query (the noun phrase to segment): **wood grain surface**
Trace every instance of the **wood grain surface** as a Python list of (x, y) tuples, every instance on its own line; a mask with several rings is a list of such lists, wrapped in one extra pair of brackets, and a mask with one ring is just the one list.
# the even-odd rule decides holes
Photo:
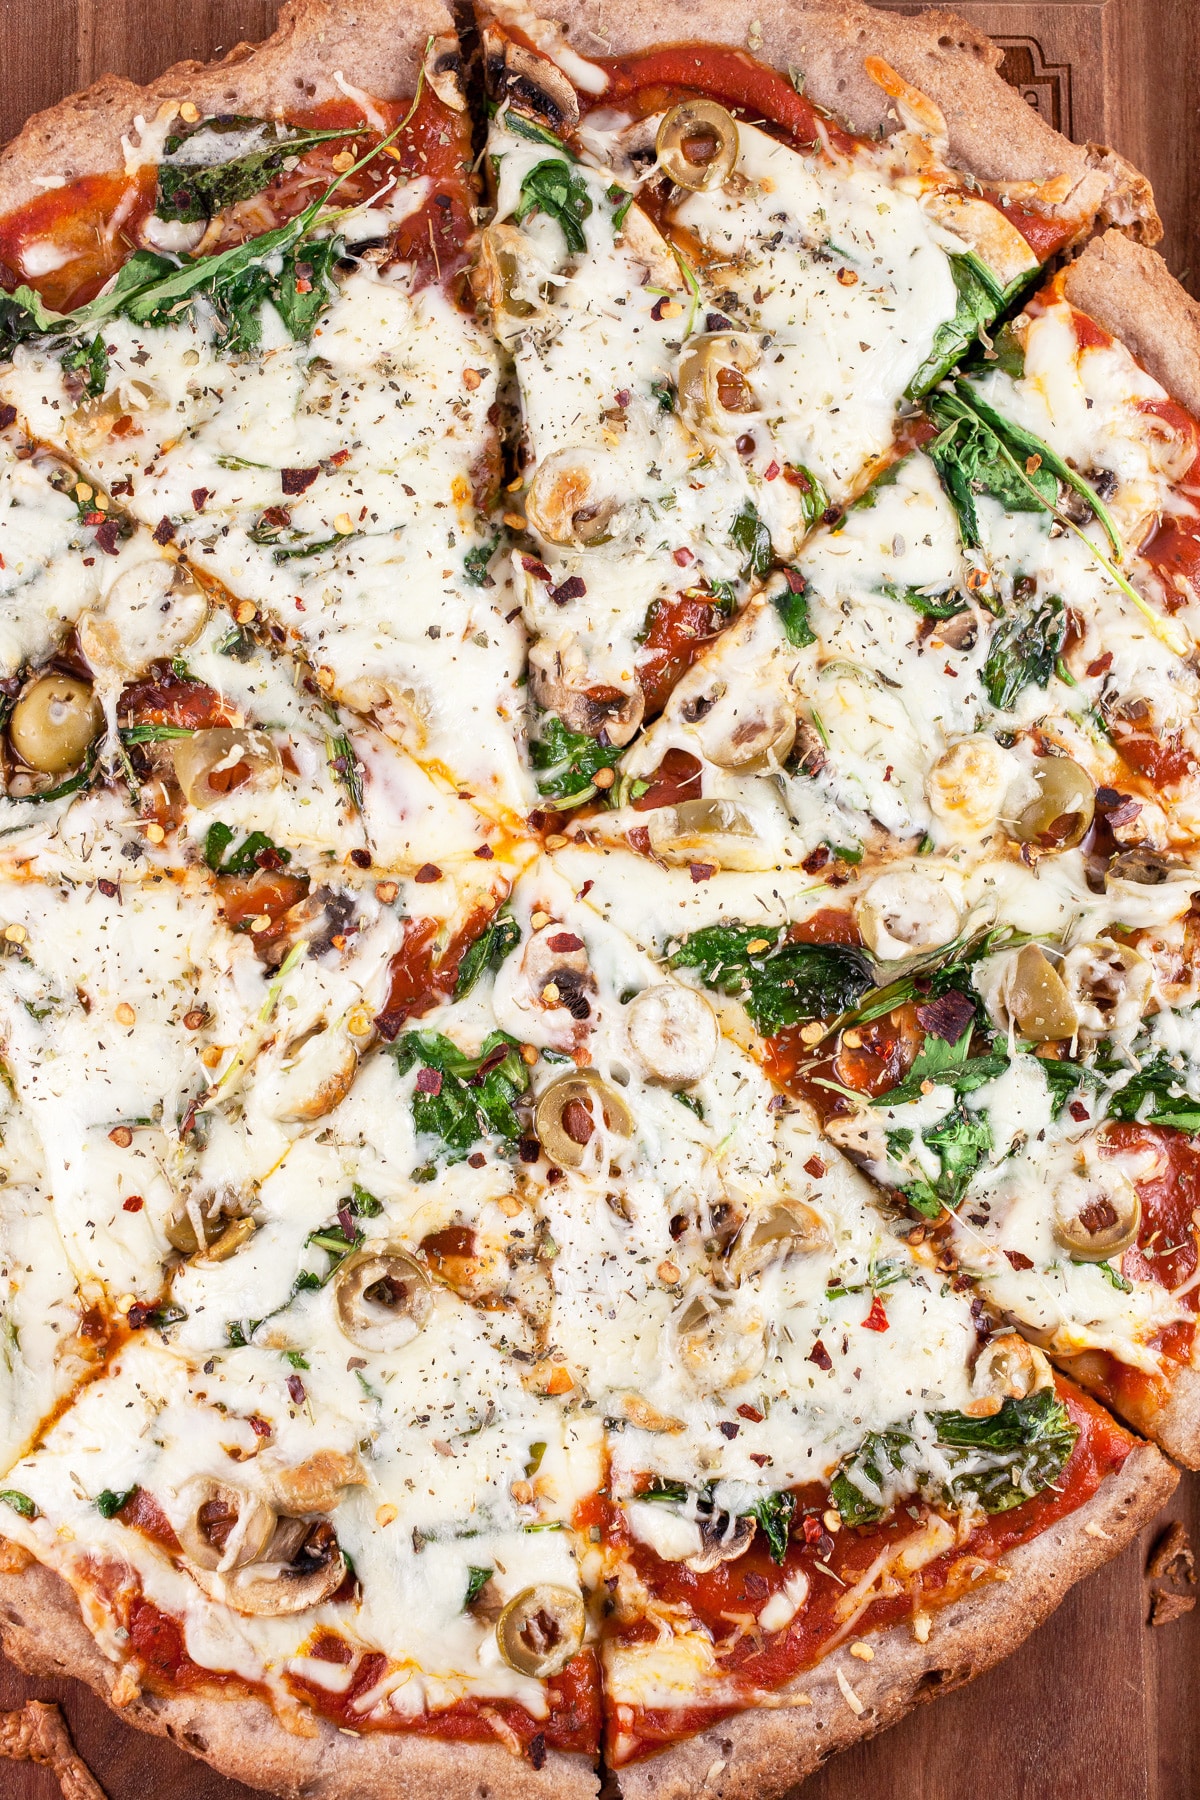
[[(1164, 1628), (1149, 1628), (1145, 1561), (1166, 1519), (1181, 1518), (1200, 1545), (1200, 1477), (1188, 1476), (1167, 1511), (1137, 1546), (1071, 1593), (1059, 1612), (1016, 1655), (972, 1686), (920, 1710), (896, 1729), (840, 1757), (803, 1787), (803, 1800), (1157, 1800), (1197, 1800), (1200, 1781), (1200, 1609)], [(1196, 74), (1200, 66), (1200, 0), (1038, 0), (1038, 4), (960, 0), (959, 10), (1007, 47), (1006, 72), (1035, 107), (1078, 139), (1104, 139), (1150, 175), (1167, 230), (1163, 253), (1193, 292), (1200, 292), (1200, 165)], [(275, 0), (0, 0), (0, 141), (12, 135), (28, 115), (111, 70), (144, 82), (183, 57), (207, 60), (240, 40), (265, 36), (277, 11)], [(0, 1709), (30, 1697), (61, 1700), (79, 1748), (112, 1800), (253, 1800), (253, 1791), (216, 1775), (171, 1745), (130, 1730), (76, 1682), (29, 1681), (0, 1659)], [(57, 1800), (58, 1786), (46, 1770), (0, 1762), (2, 1800)]]

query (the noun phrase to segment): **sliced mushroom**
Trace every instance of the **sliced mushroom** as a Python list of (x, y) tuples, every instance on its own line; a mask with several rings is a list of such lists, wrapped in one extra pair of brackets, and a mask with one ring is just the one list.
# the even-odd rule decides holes
[(202, 1476), (191, 1479), (179, 1493), (181, 1518), (175, 1529), (184, 1554), (199, 1569), (226, 1572), (258, 1562), (264, 1554), (277, 1526), (277, 1514), (267, 1500), (247, 1489), (227, 1481)]
[(275, 1497), (282, 1511), (289, 1514), (325, 1514), (334, 1511), (346, 1487), (365, 1485), (368, 1480), (367, 1472), (357, 1452), (348, 1453), (322, 1449), (299, 1464), (277, 1470), (272, 1479)]
[(960, 908), (946, 883), (918, 870), (896, 870), (885, 873), (873, 881), (856, 903), (855, 916), (866, 946), (879, 960), (899, 960), (914, 953), (946, 945), (956, 936), (960, 921)]
[(347, 1565), (328, 1520), (281, 1519), (265, 1556), (259, 1561), (225, 1574), (197, 1569), (189, 1570), (199, 1586), (212, 1598), (241, 1614), (262, 1617), (290, 1616), (308, 1610), (333, 1596), (346, 1578)]
[(1137, 1241), (1141, 1218), (1141, 1203), (1133, 1184), (1116, 1166), (1098, 1167), (1089, 1160), (1061, 1181), (1053, 1195), (1055, 1240), (1076, 1260), (1102, 1262), (1124, 1251)]
[(542, 1007), (566, 1009), (576, 1021), (581, 1023), (591, 1018), (592, 1006), (588, 996), (596, 992), (596, 983), (589, 966), (586, 947), (576, 934), (559, 923), (552, 923), (527, 938), (522, 954), (521, 972), (535, 1004)]
[(1015, 1331), (1001, 1333), (989, 1340), (977, 1357), (972, 1376), (972, 1399), (964, 1409), (971, 1417), (989, 1417), (1000, 1411), (1006, 1398), (1024, 1399), (1034, 1392), (1053, 1387), (1053, 1373), (1044, 1352), (1029, 1343)]
[(1169, 882), (1173, 877), (1184, 873), (1186, 866), (1183, 862), (1148, 849), (1140, 847), (1124, 851), (1114, 856), (1107, 869), (1105, 879), (1106, 887), (1115, 882), (1124, 882), (1142, 886), (1161, 886)]
[(633, 1116), (621, 1095), (594, 1070), (576, 1069), (553, 1083), (540, 1095), (535, 1111), (534, 1124), (536, 1134), (548, 1159), (559, 1167), (581, 1168), (598, 1123), (617, 1137), (630, 1138), (634, 1129)]
[(329, 1026), (308, 1037), (293, 1056), (263, 1084), (263, 1103), (271, 1117), (284, 1122), (310, 1122), (325, 1116), (336, 1108), (350, 1091), (358, 1070), (360, 1053), (344, 1028)]
[(617, 471), (603, 455), (585, 448), (565, 448), (553, 452), (540, 463), (524, 500), (527, 520), (537, 534), (549, 544), (581, 550), (598, 547), (623, 534), (627, 521), (622, 508)]
[(644, 712), (644, 698), (640, 689), (626, 690), (606, 684), (591, 682), (585, 686), (582, 679), (567, 677), (560, 657), (556, 655), (547, 662), (532, 656), (529, 665), (530, 688), (537, 705), (545, 712), (556, 714), (570, 730), (598, 738), (602, 732), (608, 745), (620, 748), (630, 741), (640, 726)]
[(696, 1389), (705, 1394), (738, 1387), (757, 1376), (766, 1362), (766, 1322), (756, 1314), (734, 1313), (732, 1296), (706, 1290), (686, 1300), (673, 1321), (677, 1358)]
[(933, 767), (926, 783), (930, 807), (936, 817), (958, 833), (972, 836), (994, 825), (1003, 810), (1006, 794), (1019, 770), (1016, 758), (987, 735), (978, 734), (949, 746)]
[(172, 1213), (165, 1226), (165, 1234), (169, 1243), (184, 1256), (194, 1256), (202, 1251), (210, 1255), (232, 1225), (241, 1223), (245, 1218), (245, 1202), (242, 1195), (233, 1190), (221, 1189), (214, 1193), (203, 1195), (192, 1194)]
[(276, 788), (283, 777), (279, 752), (264, 732), (248, 729), (219, 727), (196, 731), (191, 737), (174, 740), (169, 747), (177, 781), (188, 804), (204, 810), (226, 801), (230, 792), (249, 785), (261, 791)]
[(960, 189), (932, 189), (922, 195), (920, 202), (925, 211), (941, 225), (967, 243), (988, 267), (1001, 287), (1007, 287), (1021, 275), (1036, 269), (1038, 260), (1027, 241), (999, 207), (982, 198)]
[(694, 191), (709, 191), (723, 185), (735, 168), (739, 151), (739, 135), (735, 120), (725, 108), (707, 98), (694, 98), (670, 107), (663, 117), (657, 133), (656, 146), (659, 164), (678, 186)]
[(209, 614), (207, 598), (182, 565), (154, 555), (124, 570), (108, 591), (101, 612), (85, 614), (78, 623), (80, 646), (103, 687), (105, 677), (137, 675), (153, 661), (177, 655), (198, 636)]
[(431, 88), (444, 105), (456, 112), (464, 112), (466, 103), (462, 87), (462, 55), (456, 37), (445, 35), (431, 39), (427, 45), (422, 65), (425, 76)]
[(725, 1563), (736, 1560), (747, 1552), (756, 1534), (757, 1524), (752, 1514), (740, 1515), (714, 1511), (707, 1514), (701, 1513), (697, 1520), (701, 1542), (700, 1551), (685, 1558), (686, 1566), (698, 1573), (707, 1573)]
[(863, 1109), (847, 1115), (831, 1117), (826, 1123), (825, 1136), (857, 1166), (868, 1166), (873, 1163), (884, 1163), (888, 1158), (888, 1148), (886, 1134), (878, 1114)]
[(746, 416), (758, 411), (758, 400), (747, 376), (761, 361), (761, 352), (755, 339), (746, 333), (719, 332), (702, 334), (692, 338), (680, 361), (677, 382), (680, 413), (687, 425), (702, 435), (715, 433), (722, 438), (739, 435), (746, 429)]
[(25, 686), (13, 709), (8, 726), (9, 741), (15, 753), (27, 767), (46, 775), (64, 775), (80, 766), (103, 726), (103, 711), (90, 683), (76, 676), (53, 671), (35, 677)]
[(483, 34), (486, 72), (489, 92), (497, 100), (507, 99), (519, 110), (530, 114), (544, 123), (558, 135), (568, 135), (579, 122), (578, 99), (570, 80), (551, 60), (509, 39), (490, 25)]
[(1000, 1000), (1004, 1011), (1021, 1036), (1034, 1043), (1056, 1042), (1072, 1038), (1078, 1027), (1078, 1017), (1068, 989), (1051, 961), (1037, 945), (1030, 944), (1023, 947), (1010, 962), (1000, 986)]
[(728, 868), (756, 868), (763, 859), (763, 848), (756, 828), (748, 812), (734, 801), (715, 798), (684, 800), (674, 806), (656, 809), (649, 814), (647, 827), (652, 851), (669, 863), (709, 862)]
[(1153, 971), (1148, 960), (1131, 947), (1106, 938), (1073, 947), (1062, 964), (1062, 977), (1074, 1003), (1080, 1029), (1095, 1035), (1117, 1035), (1137, 1028), (1147, 1011), (1153, 985)]
[(1095, 808), (1095, 789), (1088, 774), (1071, 758), (1064, 756), (1047, 756), (1036, 759), (1033, 774), (1038, 791), (1016, 820), (1012, 833), (1018, 841), (1035, 846), (1045, 853), (1055, 853), (1072, 848), (1080, 843), (1091, 826)]
[(401, 1349), (413, 1340), (427, 1323), (433, 1309), (433, 1295), (428, 1276), (417, 1261), (402, 1249), (359, 1252), (344, 1259), (334, 1278), (334, 1303), (339, 1328), (352, 1342), (372, 1352), (385, 1353)]
[(497, 1644), (504, 1661), (520, 1674), (544, 1680), (561, 1673), (582, 1647), (586, 1624), (586, 1614), (582, 1597), (572, 1590), (547, 1583), (540, 1583), (520, 1591), (504, 1608), (496, 1625)]
[(686, 1088), (702, 1078), (711, 1067), (718, 1049), (719, 1031), (711, 1005), (700, 992), (672, 983), (663, 983), (643, 990), (630, 1004), (625, 1022), (630, 1044), (649, 1081), (675, 1089)]
[(787, 1261), (797, 1255), (805, 1256), (828, 1250), (832, 1244), (829, 1231), (820, 1214), (809, 1204), (796, 1198), (789, 1198), (770, 1205), (747, 1219), (733, 1247), (733, 1259), (740, 1275), (754, 1274), (769, 1266)]

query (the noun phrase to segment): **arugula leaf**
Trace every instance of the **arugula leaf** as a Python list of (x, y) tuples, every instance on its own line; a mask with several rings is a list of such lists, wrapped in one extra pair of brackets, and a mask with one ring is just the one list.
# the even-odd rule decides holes
[(1200, 1132), (1200, 1103), (1188, 1094), (1179, 1072), (1172, 1068), (1165, 1053), (1161, 1052), (1132, 1075), (1126, 1084), (1108, 1097), (1107, 1113), (1113, 1119), (1171, 1126), (1186, 1132)]
[(359, 1217), (379, 1217), (383, 1211), (383, 1205), (376, 1197), (358, 1183), (353, 1183), (352, 1192), (348, 1207), (353, 1215)]
[[(826, 1286), (825, 1299), (830, 1300), (868, 1292), (873, 1295), (885, 1288), (910, 1278), (913, 1272), (911, 1267), (903, 1263), (885, 1260), (877, 1265), (873, 1261), (869, 1266), (867, 1281), (855, 1283), (834, 1283)], [(906, 1140), (901, 1147), (906, 1149), (912, 1143), (913, 1131), (902, 1129), (888, 1134), (889, 1139)]]
[(543, 718), (539, 736), (530, 743), (530, 759), (537, 776), (538, 791), (542, 795), (575, 806), (591, 799), (596, 791), (591, 778), (601, 769), (615, 767), (623, 753), (622, 747), (601, 745), (597, 739), (571, 729), (554, 713)]
[(1004, 1072), (1008, 1065), (1008, 1058), (1001, 1053), (969, 1057), (968, 1050), (977, 1022), (972, 1018), (956, 1042), (949, 1043), (931, 1032), (927, 1035), (906, 1077), (892, 1089), (872, 1100), (871, 1105), (878, 1107), (891, 1107), (919, 1100), (926, 1080), (952, 1088), (956, 1094), (973, 1091)]
[(563, 232), (569, 253), (582, 254), (587, 246), (582, 222), (592, 213), (593, 206), (584, 178), (563, 158), (551, 158), (537, 164), (523, 178), (514, 217), (519, 224), (534, 212), (539, 211), (556, 220)]
[(1030, 454), (1018, 452), (1001, 416), (993, 413), (985, 420), (974, 403), (970, 404), (959, 394), (936, 393), (926, 407), (930, 418), (939, 428), (939, 435), (925, 447), (958, 516), (962, 540), (967, 547), (980, 548), (982, 540), (975, 500), (979, 493), (988, 493), (1009, 512), (1051, 511), (1057, 500), (1058, 489), (1056, 475), (1040, 460), (1031, 471), (1025, 467)]
[(770, 571), (773, 561), (773, 548), (770, 533), (752, 502), (747, 502), (737, 514), (729, 531), (729, 536), (735, 547), (742, 551), (745, 559), (742, 573), (744, 578), (763, 577)]
[(96, 1495), (93, 1503), (101, 1516), (107, 1520), (113, 1519), (135, 1494), (137, 1487), (131, 1487), (121, 1493), (107, 1488)]
[(766, 1540), (771, 1560), (777, 1564), (785, 1562), (788, 1547), (790, 1526), (796, 1503), (795, 1495), (786, 1489), (763, 1496), (749, 1510), (749, 1516), (754, 1517)]
[(1097, 1071), (1086, 1065), (1050, 1058), (1039, 1058), (1038, 1062), (1051, 1094), (1052, 1118), (1057, 1120), (1070, 1097), (1085, 1083), (1097, 1084), (1101, 1078)]
[(32, 1499), (21, 1491), (14, 1489), (0, 1490), (0, 1503), (6, 1504), (27, 1520), (33, 1520), (40, 1516), (40, 1510)]
[(1067, 634), (1067, 619), (1062, 600), (1052, 595), (1039, 598), (1036, 594), (1016, 610), (999, 621), (994, 631), (982, 674), (984, 688), (992, 705), (1000, 711), (1010, 711), (1021, 692), (1032, 682), (1044, 689), (1052, 676)]
[(90, 344), (78, 343), (62, 356), (62, 368), (77, 375), (83, 380), (83, 391), (91, 398), (96, 398), (103, 394), (107, 384), (109, 368), (107, 348), (101, 334), (97, 334)]
[(463, 1603), (464, 1610), (473, 1603), (494, 1573), (494, 1569), (489, 1567), (472, 1566), (468, 1567), (468, 1581)]
[[(997, 1414), (979, 1420), (955, 1411), (931, 1413), (937, 1443), (952, 1471), (947, 1482), (936, 1482), (928, 1475), (918, 1476), (914, 1486), (930, 1500), (962, 1504), (974, 1500), (987, 1514), (1007, 1511), (1048, 1488), (1062, 1473), (1080, 1435), (1053, 1389), (1041, 1389), (1022, 1400), (1006, 1399)], [(904, 1468), (905, 1454), (915, 1441), (908, 1431), (870, 1432), (854, 1454), (842, 1461), (830, 1484), (831, 1497), (847, 1526), (878, 1523), (888, 1511), (866, 1491), (886, 1489), (889, 1480)]]
[(659, 381), (652, 384), (650, 390), (652, 396), (656, 399), (659, 410), (665, 413), (674, 412), (676, 407), (676, 391), (673, 385), (667, 381)]
[(780, 934), (751, 927), (710, 926), (684, 937), (668, 955), (672, 967), (695, 967), (707, 987), (742, 1000), (757, 1030), (768, 1036), (793, 1025), (838, 1014), (855, 1004), (871, 985), (871, 967), (863, 951), (847, 946), (780, 942)]
[(485, 970), (496, 970), (522, 939), (520, 927), (510, 914), (502, 911), (496, 915), (486, 928), (467, 950), (459, 964), (453, 996), (453, 1000), (459, 1000), (469, 993)]
[(957, 295), (955, 314), (937, 328), (928, 354), (906, 389), (905, 398), (919, 400), (947, 375), (982, 329), (986, 329), (1008, 303), (1037, 273), (1036, 268), (1020, 276), (1006, 288), (1002, 287), (989, 267), (972, 251), (949, 256), (950, 269)]
[[(159, 164), (155, 212), (159, 218), (189, 223), (201, 221), (263, 190), (283, 169), (285, 161), (301, 156), (318, 144), (349, 135), (346, 129), (298, 131), (289, 136), (266, 138), (279, 129), (271, 123), (240, 115), (202, 121), (193, 132), (173, 135), (166, 140), (164, 160)], [(210, 164), (186, 160), (187, 145), (198, 133), (221, 134), (244, 130), (259, 125), (264, 140), (262, 147), (222, 163)]]
[(1120, 1292), (1127, 1293), (1133, 1292), (1133, 1284), (1108, 1262), (1092, 1262), (1088, 1260), (1072, 1257), (1070, 1261), (1074, 1266), (1094, 1268), (1113, 1288)]
[(412, 1116), (417, 1133), (437, 1138), (448, 1162), (457, 1162), (466, 1157), (480, 1139), (493, 1135), (512, 1146), (521, 1134), (521, 1125), (515, 1109), (517, 1099), (529, 1089), (529, 1072), (519, 1054), (518, 1041), (498, 1029), (487, 1036), (477, 1057), (466, 1056), (451, 1040), (438, 1033), (412, 1032), (399, 1038), (394, 1047), (397, 1070), (401, 1076), (417, 1065), (441, 1078), (435, 1090), (417, 1088), (412, 1095)]
[(235, 837), (233, 829), (221, 821), (216, 821), (209, 827), (205, 840), (204, 859), (208, 867), (217, 875), (251, 875), (261, 866), (257, 859), (264, 852), (269, 852), (283, 864), (290, 862), (291, 853), (273, 842), (266, 833), (253, 831), (231, 856), (224, 855)]
[[(809, 621), (809, 606), (807, 586), (802, 576), (793, 570), (786, 573), (786, 585), (777, 593), (772, 596), (773, 603), (779, 615), (787, 640), (793, 647), (802, 648), (818, 641)], [(792, 586), (797, 581), (800, 586)]]

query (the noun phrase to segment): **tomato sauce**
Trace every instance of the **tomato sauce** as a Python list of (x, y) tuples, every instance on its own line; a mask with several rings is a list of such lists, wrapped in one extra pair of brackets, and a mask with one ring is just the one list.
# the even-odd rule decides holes
[(661, 712), (678, 682), (727, 622), (728, 615), (719, 605), (701, 595), (681, 594), (656, 601), (650, 611), (646, 633), (637, 662), (637, 676), (645, 701), (645, 718), (647, 722)]
[(251, 876), (225, 875), (217, 878), (217, 896), (223, 919), (233, 929), (249, 930), (256, 920), (265, 918), (268, 922), (266, 928), (253, 932), (256, 948), (265, 947), (287, 934), (286, 914), (306, 896), (309, 886), (307, 877), (281, 871), (262, 870)]
[(631, 801), (633, 810), (646, 811), (700, 797), (702, 785), (702, 766), (698, 759), (683, 750), (673, 747), (668, 749), (659, 765), (648, 778), (647, 789)]
[(374, 1022), (381, 1035), (392, 1041), (409, 1018), (419, 1018), (450, 997), (456, 983), (459, 966), (467, 950), (490, 924), (496, 907), (478, 907), (444, 948), (438, 949), (439, 922), (425, 917), (405, 920), (403, 945), (391, 960), (388, 996)]
[(120, 715), (131, 725), (158, 725), (197, 730), (233, 725), (236, 721), (236, 711), (216, 690), (202, 682), (168, 673), (131, 684), (122, 693), (119, 704)]
[[(88, 176), (33, 198), (0, 220), (0, 285), (10, 290), (23, 281), (35, 288), (50, 307), (64, 312), (89, 301), (141, 243), (143, 225), (155, 208), (156, 172), (149, 164), (131, 178), (120, 172)], [(452, 111), (425, 85), (413, 116), (393, 145), (339, 186), (335, 205), (360, 204), (396, 178), (429, 178), (432, 188), (425, 202), (396, 229), (391, 247), (394, 260), (413, 263), (417, 288), (436, 280), (456, 288), (465, 267), (470, 233), (470, 125), (466, 114)], [(341, 98), (284, 116), (284, 122), (295, 128), (332, 129), (345, 125), (346, 136), (317, 146), (259, 193), (227, 210), (217, 235), (206, 242), (205, 251), (225, 249), (294, 218), (335, 179), (334, 157), (353, 145), (361, 156), (379, 136), (364, 125), (361, 109), (349, 98)], [(42, 274), (25, 272), (29, 250), (51, 243), (62, 257), (57, 267)], [(375, 101), (375, 107), (391, 131), (406, 114), (406, 101)]]
[(991, 202), (1024, 238), (1039, 261), (1044, 263), (1064, 247), (1078, 229), (1078, 222), (1015, 204), (1000, 205), (996, 198), (985, 193), (983, 197)]
[[(618, 1523), (608, 1529), (658, 1600), (687, 1609), (714, 1635), (720, 1674), (750, 1692), (776, 1689), (819, 1661), (842, 1624), (837, 1602), (889, 1544), (900, 1542), (919, 1528), (906, 1511), (878, 1525), (818, 1537), (815, 1524), (828, 1501), (823, 1487), (799, 1489), (791, 1537), (783, 1565), (774, 1564), (760, 1533), (744, 1556), (703, 1575), (660, 1559), (645, 1546), (625, 1539)], [(1057, 1389), (1081, 1437), (1058, 1483), (1015, 1509), (983, 1518), (967, 1538), (924, 1567), (912, 1585), (897, 1594), (873, 1600), (853, 1624), (852, 1637), (910, 1622), (917, 1598), (923, 1610), (934, 1611), (991, 1576), (996, 1560), (1078, 1509), (1124, 1461), (1136, 1441), (1075, 1386), (1060, 1378)], [(616, 1764), (634, 1762), (731, 1714), (737, 1707), (728, 1703), (667, 1710), (614, 1708), (607, 1724), (607, 1755)], [(809, 1578), (808, 1600), (787, 1628), (769, 1636), (753, 1628), (741, 1633), (727, 1614), (758, 1615), (769, 1598), (801, 1571)], [(610, 1626), (609, 1641), (633, 1643), (656, 1635), (644, 1621), (634, 1620)], [(797, 1527), (806, 1509), (814, 1526), (814, 1543)], [(832, 1569), (838, 1581), (826, 1575), (818, 1563)]]

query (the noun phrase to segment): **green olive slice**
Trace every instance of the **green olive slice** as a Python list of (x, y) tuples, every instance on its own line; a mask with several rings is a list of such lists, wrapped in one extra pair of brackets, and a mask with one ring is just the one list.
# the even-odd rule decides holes
[(788, 1198), (771, 1205), (748, 1218), (737, 1238), (733, 1253), (740, 1273), (747, 1274), (787, 1260), (796, 1255), (807, 1255), (830, 1248), (829, 1232), (820, 1214), (808, 1203), (795, 1198)]
[(1076, 1260), (1102, 1262), (1124, 1251), (1137, 1241), (1141, 1218), (1141, 1203), (1132, 1182), (1113, 1166), (1101, 1171), (1089, 1169), (1070, 1173), (1055, 1190), (1053, 1231), (1057, 1242)]
[(1032, 845), (1046, 853), (1057, 853), (1074, 847), (1081, 842), (1092, 824), (1095, 806), (1095, 790), (1090, 778), (1077, 762), (1067, 756), (1047, 756), (1038, 759), (1033, 772), (1038, 791), (1016, 820), (1013, 834), (1018, 841)]
[(1020, 950), (1005, 982), (1002, 994), (1004, 1004), (1010, 1018), (1021, 1035), (1033, 1043), (1057, 1042), (1073, 1037), (1078, 1027), (1078, 1017), (1069, 992), (1054, 965), (1038, 946), (1030, 944)]
[(693, 191), (708, 191), (724, 185), (735, 167), (739, 150), (739, 136), (736, 122), (727, 110), (712, 100), (697, 98), (675, 105), (666, 112), (658, 129), (656, 147), (659, 164), (677, 185)]
[(534, 1121), (535, 1132), (548, 1159), (559, 1167), (581, 1168), (598, 1122), (602, 1121), (607, 1130), (622, 1138), (631, 1137), (634, 1127), (633, 1117), (624, 1099), (594, 1069), (579, 1069), (558, 1079), (544, 1091), (537, 1102)]
[(271, 740), (261, 731), (226, 727), (198, 730), (190, 736), (172, 741), (171, 756), (178, 782), (188, 804), (204, 810), (221, 804), (234, 789), (251, 786), (261, 790), (276, 787), (282, 778), (281, 757)]
[(680, 412), (688, 423), (738, 433), (744, 429), (744, 415), (757, 411), (758, 402), (747, 376), (761, 360), (759, 346), (747, 333), (719, 332), (693, 337), (680, 363), (677, 382)]
[(53, 671), (35, 678), (26, 686), (15, 705), (9, 723), (9, 741), (16, 754), (29, 768), (48, 775), (63, 775), (80, 766), (103, 726), (103, 712), (90, 683), (78, 677)]
[(350, 1340), (361, 1347), (379, 1353), (397, 1350), (411, 1342), (425, 1326), (432, 1312), (433, 1296), (428, 1276), (417, 1261), (403, 1250), (362, 1251), (345, 1259), (334, 1276), (334, 1303), (339, 1327)]
[(175, 1530), (186, 1558), (200, 1569), (228, 1571), (253, 1564), (263, 1556), (276, 1528), (277, 1514), (265, 1499), (238, 1484), (203, 1476), (191, 1479), (179, 1493), (182, 1517)]
[(582, 1647), (586, 1624), (586, 1615), (582, 1597), (571, 1590), (548, 1583), (540, 1583), (523, 1590), (504, 1606), (496, 1626), (497, 1643), (504, 1661), (518, 1673), (539, 1679), (547, 1679), (561, 1672)]
[(214, 1253), (217, 1245), (228, 1233), (231, 1224), (250, 1223), (242, 1218), (242, 1201), (239, 1195), (226, 1191), (202, 1199), (193, 1197), (180, 1205), (167, 1221), (164, 1229), (168, 1242), (184, 1256), (193, 1256), (200, 1252)]

